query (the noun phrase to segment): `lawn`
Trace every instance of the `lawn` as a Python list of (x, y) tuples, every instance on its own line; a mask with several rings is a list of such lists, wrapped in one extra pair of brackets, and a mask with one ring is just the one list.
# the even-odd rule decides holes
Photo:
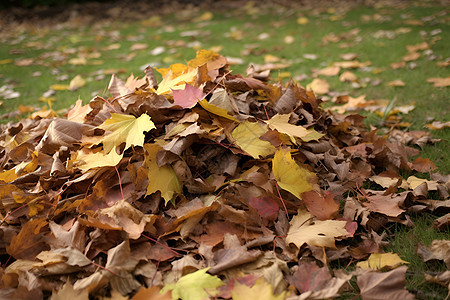
[[(251, 63), (256, 72), (270, 70), (271, 82), (293, 80), (314, 91), (322, 97), (324, 109), (336, 109), (336, 101), (347, 101), (365, 95), (364, 101), (358, 105), (348, 101), (347, 112), (357, 111), (366, 116), (365, 125), (379, 127), (379, 135), (385, 135), (391, 130), (432, 132), (432, 137), (442, 141), (422, 145), (420, 157), (432, 160), (440, 173), (445, 175), (450, 173), (450, 159), (448, 153), (450, 134), (450, 102), (448, 98), (449, 74), (449, 17), (445, 7), (434, 1), (387, 1), (373, 6), (351, 5), (343, 2), (340, 6), (324, 7), (283, 6), (276, 4), (258, 5), (254, 2), (245, 2), (240, 7), (224, 9), (176, 5), (171, 10), (136, 20), (113, 18), (86, 21), (82, 16), (70, 18), (69, 21), (48, 26), (48, 22), (18, 23), (0, 30), (0, 123), (17, 121), (45, 107), (53, 109), (62, 117), (78, 98), (85, 103), (97, 95), (109, 98), (108, 85), (112, 73), (125, 81), (131, 73), (143, 77), (145, 67), (164, 68), (176, 63), (184, 63), (194, 57), (198, 49), (214, 50), (227, 58), (233, 72), (245, 75)], [(416, 251), (419, 243), (429, 246), (433, 240), (449, 239), (448, 226), (441, 232), (432, 227), (434, 219), (448, 212), (448, 206), (436, 214), (411, 214), (414, 224), (412, 228), (396, 223), (385, 228), (387, 244), (384, 251), (396, 253), (410, 265), (406, 275), (406, 287), (420, 299), (443, 299), (447, 294), (447, 288), (425, 281), (424, 273), (434, 274), (447, 269), (442, 262), (424, 262)], [(357, 298), (359, 294), (356, 284), (344, 294), (344, 298)], [(422, 173), (419, 177), (430, 179), (430, 174)], [(439, 198), (437, 193), (430, 193), (429, 197)], [(159, 82), (162, 77), (155, 71)], [(406, 178), (411, 174), (401, 174)]]

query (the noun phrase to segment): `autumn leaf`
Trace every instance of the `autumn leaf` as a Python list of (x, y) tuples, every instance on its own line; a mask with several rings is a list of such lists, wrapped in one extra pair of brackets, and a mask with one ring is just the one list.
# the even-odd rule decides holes
[(327, 94), (330, 90), (330, 86), (328, 82), (322, 79), (316, 78), (307, 86), (316, 94), (320, 94), (318, 95)]
[(105, 135), (103, 141), (103, 148), (105, 153), (109, 153), (114, 148), (120, 146), (121, 143), (126, 142), (125, 150), (132, 146), (143, 146), (145, 137), (144, 133), (156, 128), (148, 115), (144, 113), (139, 117), (137, 118), (132, 115), (128, 115), (115, 113), (111, 113), (111, 117), (98, 127), (107, 131), (111, 131), (111, 133)]
[(167, 74), (166, 74), (163, 79), (159, 84), (156, 93), (159, 95), (169, 94), (173, 90), (180, 89), (184, 89), (186, 83), (190, 84), (193, 83), (196, 78), (197, 74), (197, 69), (193, 68), (189, 68), (186, 72), (181, 74), (177, 76), (174, 75), (172, 70), (169, 70)]
[(206, 99), (204, 99), (198, 102), (206, 111), (207, 111), (213, 114), (226, 118), (235, 122), (238, 122), (238, 120), (234, 117), (230, 115), (226, 109), (225, 109), (209, 103)]
[(223, 284), (221, 280), (218, 277), (210, 275), (206, 273), (209, 268), (205, 268), (199, 270), (195, 272), (184, 276), (180, 278), (177, 282), (173, 284), (169, 284), (165, 285), (161, 291), (161, 293), (168, 291), (172, 291), (172, 299), (175, 300), (179, 299), (186, 300), (199, 300), (208, 299), (213, 296), (217, 293), (217, 288)]
[(297, 137), (301, 139), (306, 142), (313, 140), (317, 140), (325, 135), (320, 133), (319, 133), (313, 129), (307, 129), (302, 126), (294, 125), (289, 123), (290, 114), (277, 114), (270, 119), (270, 120), (266, 122), (271, 130), (276, 130), (281, 133), (286, 134), (290, 137), (293, 143), (297, 144), (294, 137)]
[(325, 191), (324, 195), (314, 190), (308, 191), (301, 194), (302, 200), (304, 201), (305, 205), (310, 213), (311, 213), (320, 220), (324, 220), (331, 219), (337, 216), (339, 212), (339, 206), (340, 208), (339, 202), (335, 201), (333, 198), (334, 195), (332, 193)]
[(377, 270), (384, 269), (382, 270), (394, 269), (402, 264), (406, 264), (409, 262), (404, 261), (395, 253), (372, 253), (366, 261), (362, 261), (358, 262), (356, 266), (363, 269), (370, 269)]
[(283, 149), (277, 151), (272, 161), (272, 171), (277, 181), (277, 184), (283, 189), (291, 193), (298, 198), (301, 199), (301, 195), (303, 192), (310, 191), (314, 189), (314, 185), (317, 181), (317, 177), (314, 173), (303, 167), (297, 164), (291, 156), (289, 149)]
[(236, 282), (232, 291), (232, 300), (246, 300), (250, 299), (269, 300), (284, 300), (286, 296), (287, 292), (286, 291), (276, 296), (273, 293), (273, 286), (265, 281), (263, 276), (256, 281), (254, 285), (250, 287), (246, 285), (239, 282)]
[(82, 75), (77, 75), (70, 81), (69, 88), (70, 91), (74, 91), (82, 87), (86, 84), (86, 80), (85, 79), (80, 76)]
[(183, 108), (190, 108), (194, 107), (197, 103), (199, 101), (203, 99), (204, 98), (203, 91), (194, 87), (190, 84), (186, 84), (184, 88), (185, 89), (181, 89), (173, 90), (174, 105), (177, 105), (182, 107)]
[(95, 168), (106, 167), (111, 166), (115, 166), (119, 163), (123, 156), (123, 154), (118, 154), (115, 150), (111, 151), (106, 155), (101, 152), (95, 152), (83, 149), (85, 150), (80, 150), (77, 154), (76, 159), (72, 162), (74, 162), (74, 166), (84, 171)]
[(299, 248), (305, 243), (311, 246), (335, 248), (335, 238), (338, 237), (346, 236), (349, 232), (345, 229), (346, 221), (329, 220), (323, 221), (315, 220), (313, 216), (309, 212), (300, 209), (297, 215), (293, 217), (290, 223), (290, 227), (286, 239), (287, 244), (293, 243)]
[(273, 145), (266, 141), (261, 140), (260, 137), (267, 132), (267, 126), (266, 126), (257, 122), (246, 121), (238, 125), (232, 132), (232, 136), (235, 140), (236, 144), (242, 149), (250, 155), (256, 159), (263, 158), (274, 153), (276, 149)]
[(429, 78), (428, 77), (427, 82), (433, 83), (433, 86), (436, 87), (446, 87), (450, 85), (450, 77), (443, 78), (439, 77), (432, 77), (434, 78)]
[(173, 169), (170, 165), (158, 166), (156, 156), (158, 151), (162, 149), (161, 147), (155, 144), (145, 144), (144, 148), (146, 151), (145, 163), (148, 170), (148, 175), (149, 183), (147, 189), (146, 195), (149, 195), (157, 191), (161, 191), (161, 195), (165, 200), (165, 204), (172, 199), (175, 193), (181, 193), (182, 187)]

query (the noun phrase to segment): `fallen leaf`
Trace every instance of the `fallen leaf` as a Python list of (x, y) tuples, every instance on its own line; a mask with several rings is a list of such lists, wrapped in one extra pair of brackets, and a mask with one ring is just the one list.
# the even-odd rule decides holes
[(225, 118), (231, 120), (235, 122), (239, 122), (236, 118), (229, 114), (229, 112), (225, 109), (209, 103), (206, 99), (204, 99), (198, 102), (206, 111), (207, 111), (211, 113)]
[(184, 89), (173, 90), (174, 105), (177, 105), (182, 107), (183, 108), (190, 108), (194, 107), (197, 103), (197, 102), (202, 100), (204, 98), (203, 91), (194, 87), (190, 84), (186, 84), (184, 88)]
[(301, 25), (307, 24), (309, 22), (308, 18), (304, 17), (300, 17), (297, 19), (297, 23)]
[(397, 87), (401, 87), (405, 86), (405, 83), (401, 80), (393, 80), (395, 81), (391, 81), (386, 84), (389, 86)]
[(232, 300), (246, 300), (250, 299), (271, 300), (284, 300), (286, 296), (286, 291), (276, 296), (273, 293), (273, 287), (262, 278), (259, 278), (252, 287), (246, 285), (239, 282), (236, 282), (232, 291)]
[(144, 144), (144, 148), (147, 152), (145, 162), (148, 172), (149, 183), (148, 185), (146, 194), (149, 195), (157, 191), (161, 191), (161, 195), (165, 200), (165, 204), (172, 199), (175, 193), (179, 193), (182, 191), (182, 187), (173, 169), (170, 165), (158, 166), (157, 161), (157, 152), (162, 148), (156, 144)]
[(322, 79), (316, 78), (306, 87), (308, 87), (316, 93), (314, 94), (327, 94), (330, 90), (330, 86), (328, 82)]
[(193, 68), (189, 68), (186, 72), (181, 74), (177, 76), (174, 74), (172, 70), (169, 70), (167, 74), (163, 78), (163, 80), (159, 84), (156, 93), (159, 95), (169, 94), (172, 90), (179, 89), (184, 89), (186, 83), (191, 84), (196, 80), (197, 74), (197, 69)]
[(433, 83), (433, 86), (436, 87), (446, 87), (450, 85), (450, 77), (443, 78), (437, 77), (432, 77), (434, 78), (429, 78), (428, 77), (427, 82)]
[(314, 185), (317, 181), (317, 177), (314, 173), (303, 167), (297, 164), (294, 159), (292, 159), (289, 149), (283, 149), (276, 151), (274, 157), (272, 161), (272, 171), (277, 181), (277, 184), (283, 189), (289, 192), (301, 200), (301, 195), (303, 192), (310, 191), (314, 189)]
[(172, 299), (171, 292), (169, 291), (164, 292), (166, 293), (160, 293), (160, 288), (156, 286), (151, 286), (153, 287), (145, 288), (143, 285), (138, 291), (131, 299), (132, 300), (150, 300), (148, 299), (155, 300), (170, 300)]
[(407, 270), (407, 266), (403, 266), (387, 272), (382, 272), (368, 271), (357, 276), (357, 284), (360, 290), (360, 293), (363, 300), (395, 299), (399, 299), (412, 300), (416, 297), (405, 289), (405, 275)]
[(74, 91), (82, 87), (86, 84), (86, 80), (81, 77), (81, 75), (77, 75), (70, 81), (69, 88), (70, 91)]
[(280, 208), (277, 202), (271, 198), (267, 197), (254, 197), (249, 200), (249, 206), (250, 206), (256, 209), (258, 213), (262, 218), (270, 220), (276, 220), (278, 216), (278, 213)]
[(395, 253), (372, 253), (366, 261), (362, 261), (358, 262), (356, 266), (363, 269), (386, 270), (393, 269), (403, 264), (408, 264), (408, 262), (404, 261)]
[(290, 223), (290, 227), (286, 239), (287, 244), (294, 243), (299, 249), (305, 243), (311, 246), (335, 248), (335, 238), (345, 236), (349, 233), (345, 228), (347, 221), (328, 220), (324, 221), (315, 220), (312, 214), (304, 210), (300, 209), (297, 215), (293, 217)]
[(184, 276), (179, 279), (176, 283), (166, 285), (161, 289), (161, 293), (172, 291), (172, 299), (176, 300), (180, 298), (183, 300), (197, 300), (208, 299), (213, 296), (218, 292), (217, 289), (219, 286), (223, 285), (222, 281), (216, 276), (212, 276), (206, 273), (209, 268), (205, 268)]
[(125, 150), (132, 146), (143, 146), (145, 134), (144, 133), (156, 128), (148, 115), (144, 113), (137, 118), (132, 115), (128, 115), (115, 113), (111, 113), (111, 117), (103, 122), (98, 128), (100, 128), (110, 132), (111, 133), (106, 133), (102, 141), (104, 152), (108, 153), (113, 149), (123, 143), (125, 143)]
[(450, 127), (450, 121), (446, 122), (435, 121), (430, 124), (426, 124), (425, 127), (426, 127), (433, 130), (437, 130), (445, 128)]
[(339, 202), (335, 201), (332, 193), (326, 191), (323, 196), (320, 192), (314, 191), (308, 191), (301, 194), (302, 200), (304, 201), (305, 205), (309, 212), (320, 220), (324, 220), (331, 219), (337, 216), (339, 212), (339, 208), (340, 206)]
[(421, 243), (418, 244), (417, 251), (418, 255), (422, 257), (425, 262), (436, 259), (437, 260), (443, 260), (448, 268), (450, 268), (450, 240), (433, 240), (430, 247), (428, 247)]
[(240, 124), (233, 130), (232, 135), (237, 145), (246, 152), (257, 160), (261, 157), (264, 158), (274, 153), (276, 149), (273, 145), (266, 141), (261, 140), (260, 137), (267, 132), (267, 126), (257, 122), (244, 121), (246, 122)]
[(292, 114), (277, 114), (270, 119), (270, 120), (266, 122), (271, 130), (276, 130), (281, 133), (286, 134), (290, 137), (292, 142), (297, 143), (293, 137), (297, 137), (301, 139), (306, 142), (313, 140), (319, 140), (324, 134), (319, 133), (313, 129), (306, 129), (305, 127), (291, 124), (289, 123), (290, 115)]
[(89, 298), (89, 293), (87, 290), (79, 291), (74, 290), (72, 285), (68, 282), (59, 290), (53, 292), (51, 297), (50, 300), (65, 300), (69, 299), (74, 300), (88, 300)]
[(339, 74), (340, 68), (339, 66), (331, 66), (320, 70), (315, 73), (317, 75), (330, 76), (334, 76), (338, 74)]
[(402, 60), (406, 62), (414, 61), (418, 59), (419, 57), (420, 59), (420, 53), (416, 52), (411, 52), (407, 54), (402, 57)]
[(349, 71), (345, 71), (339, 76), (339, 80), (342, 82), (353, 82), (357, 80), (357, 78), (355, 74)]
[(78, 152), (75, 160), (73, 161), (75, 167), (80, 169), (86, 171), (90, 169), (104, 167), (113, 166), (117, 166), (124, 154), (118, 154), (115, 150), (111, 151), (106, 155), (102, 152), (95, 152), (87, 150), (82, 150)]

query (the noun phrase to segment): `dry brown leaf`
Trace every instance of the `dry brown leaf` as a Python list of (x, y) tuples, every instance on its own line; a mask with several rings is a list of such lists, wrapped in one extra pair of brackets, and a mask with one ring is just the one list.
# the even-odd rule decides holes
[(412, 300), (416, 297), (405, 289), (405, 275), (408, 268), (405, 265), (391, 271), (385, 272), (366, 271), (357, 276), (357, 283), (360, 290), (360, 293), (363, 300), (395, 299), (399, 299)]

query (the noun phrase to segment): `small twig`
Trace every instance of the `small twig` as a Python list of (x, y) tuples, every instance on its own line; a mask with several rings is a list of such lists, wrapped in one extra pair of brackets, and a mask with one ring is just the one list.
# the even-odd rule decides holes
[(108, 269), (98, 264), (93, 261), (91, 261), (92, 264), (97, 267), (107, 271), (116, 276), (120, 277), (119, 275)]
[(157, 271), (159, 267), (160, 261), (161, 260), (158, 260), (155, 271), (152, 277), (151, 284), (153, 287), (153, 282), (157, 274)]
[(277, 182), (275, 182), (275, 185), (279, 196), (281, 201), (286, 213), (287, 219), (288, 220), (289, 220), (289, 216), (287, 208), (284, 201), (282, 197), (279, 189), (278, 186)]
[(17, 211), (24, 207), (28, 205), (28, 203), (27, 203), (23, 205), (10, 212), (4, 217), (0, 223), (0, 225), (4, 225), (3, 224), (9, 216), (10, 216)]
[(122, 200), (125, 200), (122, 186), (121, 177), (119, 172), (117, 168), (117, 166), (115, 166), (115, 169), (118, 176), (119, 182), (120, 191), (121, 191)]
[(175, 251), (169, 247), (150, 237), (144, 234), (142, 234), (140, 235), (160, 245), (178, 256), (182, 256), (183, 255)]

